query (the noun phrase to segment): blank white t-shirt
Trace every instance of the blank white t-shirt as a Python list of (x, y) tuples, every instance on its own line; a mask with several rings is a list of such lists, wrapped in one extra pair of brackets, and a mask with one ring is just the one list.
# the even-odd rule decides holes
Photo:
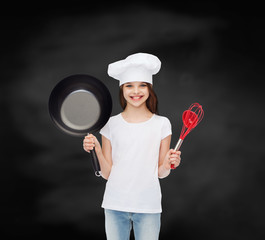
[(103, 200), (102, 207), (108, 209), (122, 211), (140, 213), (158, 213), (162, 212), (161, 201), (161, 191), (158, 176), (159, 153), (161, 140), (172, 134), (170, 121), (166, 117), (160, 116), (154, 114), (149, 120), (139, 123), (129, 123), (125, 121), (121, 114), (119, 114), (110, 118), (106, 125), (101, 129), (100, 133), (110, 140), (112, 148), (112, 159), (113, 165), (106, 186)]

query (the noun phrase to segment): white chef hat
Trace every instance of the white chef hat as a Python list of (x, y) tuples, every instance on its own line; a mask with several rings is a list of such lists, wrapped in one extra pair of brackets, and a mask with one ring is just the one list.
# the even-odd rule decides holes
[(108, 69), (108, 75), (111, 77), (120, 81), (119, 86), (127, 82), (146, 82), (152, 84), (152, 75), (153, 75), (159, 72), (161, 65), (161, 61), (155, 56), (151, 54), (143, 53), (137, 53), (129, 56), (125, 59), (109, 64)]

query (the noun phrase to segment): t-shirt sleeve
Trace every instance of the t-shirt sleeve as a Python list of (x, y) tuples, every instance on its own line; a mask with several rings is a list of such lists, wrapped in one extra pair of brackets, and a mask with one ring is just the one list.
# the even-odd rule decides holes
[(168, 118), (165, 117), (163, 120), (164, 120), (163, 123), (161, 131), (161, 139), (163, 139), (172, 134), (172, 127), (170, 122)]
[(101, 129), (99, 133), (105, 137), (110, 140), (110, 132), (109, 121), (108, 121), (105, 126)]

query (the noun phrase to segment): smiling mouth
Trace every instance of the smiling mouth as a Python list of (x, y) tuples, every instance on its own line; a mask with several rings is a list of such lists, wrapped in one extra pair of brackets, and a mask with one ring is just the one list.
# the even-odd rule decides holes
[(135, 100), (139, 100), (144, 96), (130, 96), (131, 99), (137, 101)]

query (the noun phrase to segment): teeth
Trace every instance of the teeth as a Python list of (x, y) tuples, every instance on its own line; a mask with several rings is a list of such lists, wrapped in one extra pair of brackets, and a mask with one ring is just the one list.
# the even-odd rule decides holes
[(135, 97), (131, 97), (131, 98), (136, 100), (141, 98), (141, 96), (137, 96)]

